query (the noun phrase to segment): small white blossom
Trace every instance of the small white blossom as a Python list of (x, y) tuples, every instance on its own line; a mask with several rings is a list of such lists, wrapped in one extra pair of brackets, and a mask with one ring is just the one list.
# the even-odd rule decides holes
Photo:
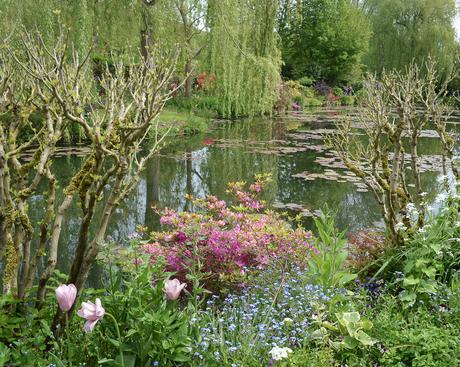
[(448, 195), (445, 193), (442, 193), (438, 194), (438, 195), (435, 200), (437, 202), (443, 202), (447, 199)]
[(405, 225), (401, 222), (398, 222), (395, 226), (395, 230), (398, 231), (403, 230), (403, 231), (407, 229)]
[(281, 348), (277, 346), (274, 346), (269, 352), (273, 360), (278, 361), (283, 359), (288, 358), (288, 354), (292, 352), (292, 351), (290, 348), (286, 347)]
[(285, 318), (283, 321), (283, 323), (287, 324), (291, 324), (293, 323), (293, 319), (289, 318)]
[(406, 210), (410, 213), (417, 210), (415, 204), (413, 203), (408, 203), (406, 206)]
[(440, 183), (445, 182), (443, 181), (448, 180), (448, 176), (446, 175), (440, 175), (439, 177), (438, 175), (437, 181)]

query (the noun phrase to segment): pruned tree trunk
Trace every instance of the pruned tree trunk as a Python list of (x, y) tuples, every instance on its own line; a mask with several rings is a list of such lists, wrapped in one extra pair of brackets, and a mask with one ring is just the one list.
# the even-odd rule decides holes
[(193, 80), (192, 71), (192, 60), (188, 58), (185, 65), (185, 96), (187, 97), (191, 97), (192, 95)]

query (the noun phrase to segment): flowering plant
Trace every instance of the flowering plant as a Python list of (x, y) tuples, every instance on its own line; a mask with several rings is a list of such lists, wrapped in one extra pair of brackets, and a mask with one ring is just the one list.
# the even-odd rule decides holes
[(204, 199), (191, 199), (202, 211), (195, 213), (185, 212), (179, 213), (170, 209), (164, 209), (160, 222), (169, 230), (153, 233), (151, 242), (140, 246), (141, 251), (149, 255), (151, 263), (166, 259), (166, 270), (177, 273), (177, 279), (184, 280), (192, 265), (199, 262), (203, 271), (209, 274), (207, 285), (223, 280), (240, 282), (248, 267), (261, 268), (275, 261), (284, 261), (301, 266), (305, 265), (313, 248), (311, 232), (307, 231), (302, 228), (293, 228), (277, 214), (269, 210), (264, 211), (265, 204), (260, 198), (263, 188), (270, 179), (268, 175), (257, 175), (254, 183), (245, 190), (245, 182), (230, 183), (228, 192), (236, 198), (235, 205), (230, 205), (214, 196), (209, 196)]

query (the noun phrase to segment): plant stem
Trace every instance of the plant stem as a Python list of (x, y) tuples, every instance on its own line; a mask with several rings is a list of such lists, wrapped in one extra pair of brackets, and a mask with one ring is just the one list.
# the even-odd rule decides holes
[(105, 315), (111, 318), (114, 323), (116, 330), (119, 343), (119, 349), (121, 361), (121, 366), (124, 367), (125, 367), (124, 360), (123, 352), (122, 347), (122, 341), (120, 332), (117, 320), (115, 318), (112, 314), (106, 312)]
[(67, 353), (67, 358), (69, 366), (70, 367), (72, 366), (71, 356), (70, 349), (71, 351), (70, 344), (69, 334), (68, 325), (68, 312), (65, 312), (65, 331), (66, 335)]

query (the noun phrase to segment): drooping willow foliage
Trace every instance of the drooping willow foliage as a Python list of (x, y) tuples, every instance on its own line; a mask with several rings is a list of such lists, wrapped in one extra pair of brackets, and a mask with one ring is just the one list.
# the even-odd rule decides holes
[(235, 0), (209, 0), (208, 7), (209, 46), (208, 52), (209, 72), (215, 75), (214, 94), (218, 96), (220, 113), (225, 117), (240, 116), (249, 116), (271, 112), (278, 95), (280, 80), (281, 55), (277, 46), (278, 38), (275, 32), (275, 24), (278, 6), (278, 0), (251, 1)]
[(153, 5), (149, 5), (143, 0), (77, 0), (23, 0), (19, 2), (12, 0), (1, 0), (0, 5), (0, 13), (2, 20), (0, 27), (0, 42), (7, 40), (9, 44), (18, 42), (22, 30), (32, 31), (39, 31), (46, 43), (53, 44), (61, 31), (61, 27), (68, 29), (72, 44), (80, 54), (84, 54), (92, 45), (97, 53), (107, 54), (111, 53), (136, 52), (140, 45), (141, 37), (141, 31), (145, 25), (146, 17), (154, 35), (155, 40), (161, 41), (162, 45), (174, 45), (177, 41), (175, 25), (171, 20), (174, 16), (172, 4), (168, 1), (158, 1)]
[(384, 70), (403, 70), (413, 61), (421, 65), (430, 58), (436, 60), (441, 77), (445, 77), (452, 68), (455, 61), (458, 56), (458, 50), (453, 23), (456, 13), (456, 0), (369, 0), (365, 7), (373, 26), (373, 34), (370, 44), (370, 49), (365, 61), (369, 66), (370, 70), (380, 73)]

